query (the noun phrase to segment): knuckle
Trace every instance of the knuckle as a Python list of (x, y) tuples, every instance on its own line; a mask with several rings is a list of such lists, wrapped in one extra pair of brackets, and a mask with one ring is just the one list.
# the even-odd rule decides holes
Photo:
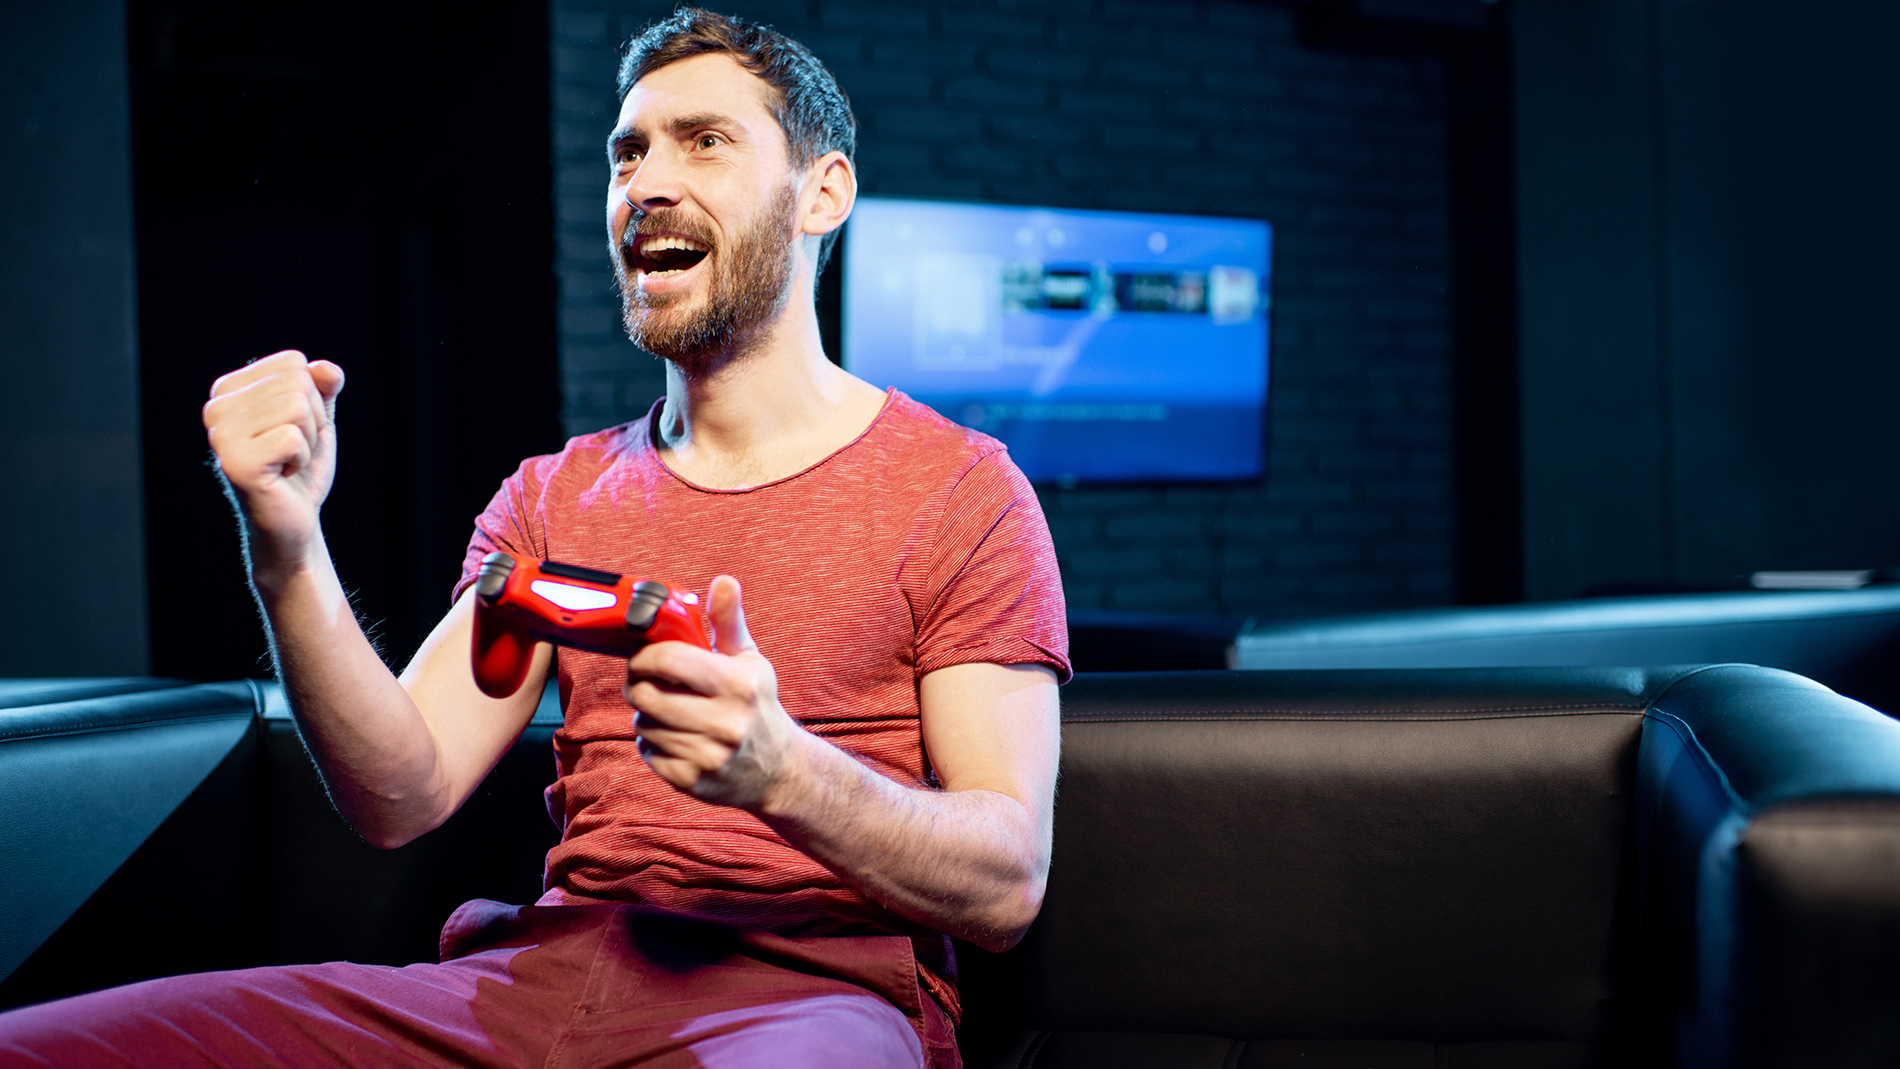
[(303, 393), (293, 391), (280, 394), (276, 400), (275, 407), (286, 422), (301, 422), (308, 419), (311, 409), (308, 399)]

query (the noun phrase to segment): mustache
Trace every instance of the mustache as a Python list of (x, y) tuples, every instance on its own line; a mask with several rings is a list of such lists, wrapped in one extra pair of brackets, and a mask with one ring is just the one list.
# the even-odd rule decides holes
[(632, 224), (624, 230), (619, 245), (627, 253), (635, 252), (639, 237), (663, 233), (686, 237), (704, 244), (710, 249), (716, 246), (714, 234), (709, 226), (682, 209), (663, 206), (650, 212), (636, 211)]

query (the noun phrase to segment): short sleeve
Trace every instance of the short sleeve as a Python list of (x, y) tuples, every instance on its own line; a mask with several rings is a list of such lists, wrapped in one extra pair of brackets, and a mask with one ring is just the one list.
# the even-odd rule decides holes
[(547, 557), (545, 535), (540, 526), (541, 467), (552, 458), (536, 457), (523, 462), (516, 472), (505, 480), (483, 512), (477, 518), (465, 555), (461, 574), (452, 591), (451, 604), (458, 600), (476, 577), (482, 560), (488, 553), (500, 550), (515, 556), (540, 560)]
[(1029, 483), (1001, 449), (981, 457), (959, 481), (949, 497), (931, 561), (928, 585), (931, 595), (918, 629), (916, 667), (918, 675), (963, 663), (1042, 664), (1053, 670), (1061, 683), (1071, 678), (1064, 597), (1053, 546), (1040, 505)]

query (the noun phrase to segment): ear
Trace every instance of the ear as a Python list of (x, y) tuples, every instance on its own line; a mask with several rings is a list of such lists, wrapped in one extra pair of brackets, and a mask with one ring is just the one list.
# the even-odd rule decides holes
[(803, 201), (807, 205), (800, 221), (801, 231), (805, 236), (818, 237), (834, 231), (844, 223), (854, 206), (857, 189), (855, 172), (850, 160), (841, 153), (833, 151), (817, 159), (807, 171)]

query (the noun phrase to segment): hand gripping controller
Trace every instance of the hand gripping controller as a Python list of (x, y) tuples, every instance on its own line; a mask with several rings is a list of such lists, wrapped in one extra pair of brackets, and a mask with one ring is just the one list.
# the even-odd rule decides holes
[(628, 658), (647, 643), (679, 640), (710, 650), (702, 608), (692, 591), (675, 592), (665, 584), (552, 561), (519, 561), (505, 552), (491, 552), (483, 559), (477, 577), (472, 654), (474, 677), (483, 693), (501, 699), (518, 691), (524, 681), (536, 642), (544, 642)]

